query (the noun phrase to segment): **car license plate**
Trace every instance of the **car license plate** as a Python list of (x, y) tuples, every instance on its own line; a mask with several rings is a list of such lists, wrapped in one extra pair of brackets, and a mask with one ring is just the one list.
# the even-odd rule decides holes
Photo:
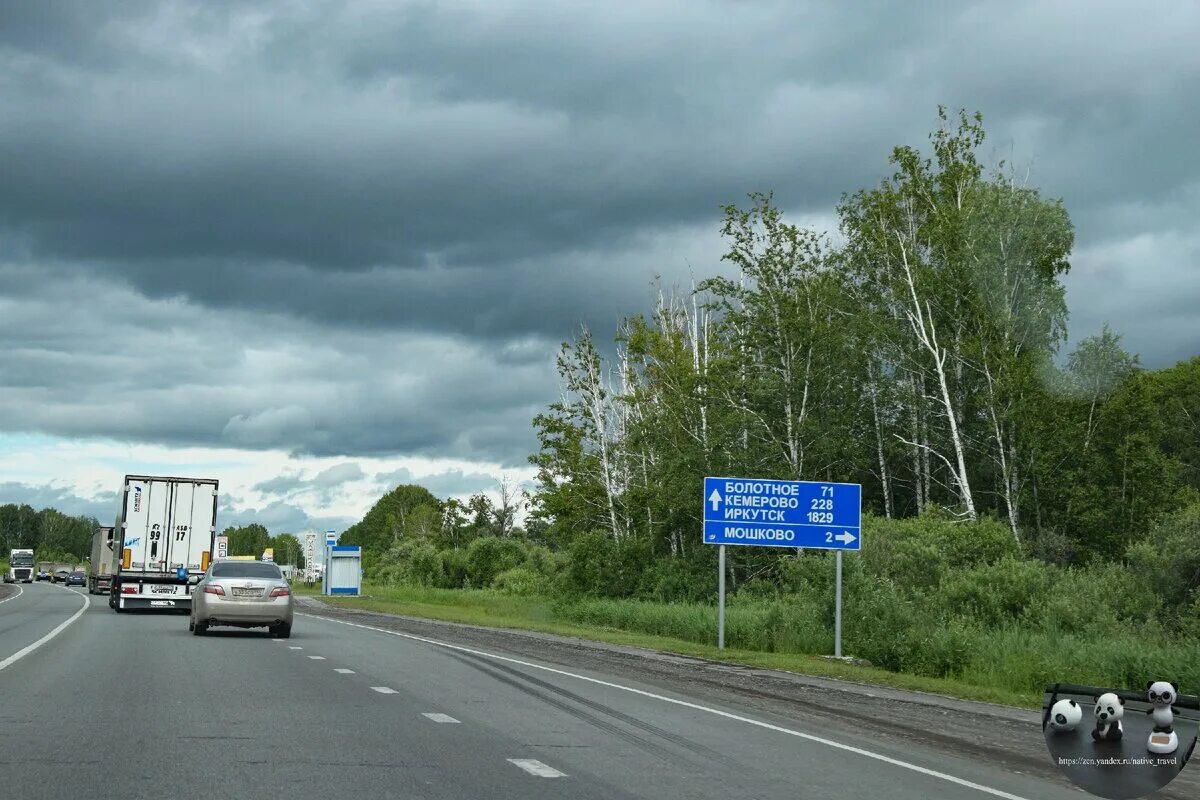
[(176, 587), (171, 585), (151, 585), (151, 594), (176, 594)]
[(234, 597), (256, 597), (261, 596), (261, 590), (254, 588), (243, 588), (235, 587), (231, 590)]

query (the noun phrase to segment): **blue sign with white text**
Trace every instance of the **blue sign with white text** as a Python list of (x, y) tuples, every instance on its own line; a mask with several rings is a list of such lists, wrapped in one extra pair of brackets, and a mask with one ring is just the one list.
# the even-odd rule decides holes
[(708, 544), (851, 550), (859, 550), (861, 545), (861, 484), (808, 481), (789, 481), (749, 478), (706, 477), (704, 483), (704, 542)]

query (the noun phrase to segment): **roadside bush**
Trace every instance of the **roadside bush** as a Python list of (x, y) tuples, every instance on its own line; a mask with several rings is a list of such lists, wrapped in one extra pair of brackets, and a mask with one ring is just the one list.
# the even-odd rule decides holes
[(498, 574), (491, 587), (506, 594), (525, 596), (538, 596), (547, 594), (548, 582), (546, 576), (526, 566), (510, 568)]
[(467, 572), (472, 586), (482, 588), (491, 586), (498, 574), (521, 565), (526, 559), (525, 547), (518, 540), (489, 536), (478, 538), (471, 542), (467, 549)]
[(708, 569), (703, 565), (688, 559), (665, 556), (657, 559), (644, 569), (640, 577), (637, 592), (639, 597), (667, 602), (678, 601), (698, 601), (716, 598), (717, 571)]
[(1146, 537), (1129, 548), (1127, 558), (1130, 568), (1145, 581), (1149, 583), (1168, 606), (1185, 604), (1200, 584), (1200, 504), (1192, 504), (1164, 518), (1153, 526)]
[(891, 579), (905, 588), (922, 589), (938, 585), (947, 570), (984, 564), (991, 564), (1005, 558), (1017, 558), (1020, 554), (1012, 533), (1003, 522), (986, 516), (973, 523), (960, 521), (938, 513), (929, 513), (918, 518), (900, 519), (882, 519), (870, 516), (864, 517), (864, 530), (861, 557), (870, 573)]
[(444, 576), (441, 555), (433, 545), (424, 541), (417, 541), (408, 550), (408, 556), (404, 576), (408, 583), (421, 586), (437, 586), (441, 584)]
[(1052, 584), (1044, 599), (1026, 609), (1023, 618), (1031, 627), (1087, 635), (1103, 635), (1116, 628), (1127, 628), (1147, 625), (1159, 616), (1162, 603), (1144, 578), (1118, 564), (1096, 563), (1086, 567), (1061, 569), (1054, 572)]
[(1007, 556), (993, 563), (983, 563), (948, 573), (937, 594), (943, 605), (943, 617), (967, 615), (986, 626), (998, 626), (1021, 618), (1027, 609), (1044, 601), (1055, 579), (1056, 569), (1040, 562)]
[(562, 587), (572, 594), (608, 597), (628, 597), (636, 591), (643, 568), (645, 554), (644, 549), (635, 542), (618, 542), (602, 532), (594, 532), (579, 536), (568, 551), (568, 562)]
[(463, 588), (469, 586), (469, 568), (467, 551), (463, 549), (447, 549), (441, 551), (442, 571), (441, 587), (455, 589)]
[(566, 555), (552, 551), (544, 546), (531, 544), (526, 547), (527, 552), (524, 566), (547, 578), (552, 579), (566, 568), (567, 559)]

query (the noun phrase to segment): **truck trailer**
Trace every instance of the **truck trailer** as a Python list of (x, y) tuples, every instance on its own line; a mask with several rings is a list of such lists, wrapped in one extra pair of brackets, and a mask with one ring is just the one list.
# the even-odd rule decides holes
[(214, 479), (164, 477), (127, 475), (120, 496), (120, 510), (115, 527), (114, 540), (120, 540), (120, 551), (112, 581), (109, 604), (117, 612), (133, 609), (165, 609), (190, 610), (192, 589), (209, 566), (215, 537), (218, 482)]
[(106, 594), (111, 593), (113, 578), (116, 572), (121, 549), (117, 545), (116, 528), (111, 526), (97, 527), (93, 537), (90, 573), (88, 579), (88, 594)]

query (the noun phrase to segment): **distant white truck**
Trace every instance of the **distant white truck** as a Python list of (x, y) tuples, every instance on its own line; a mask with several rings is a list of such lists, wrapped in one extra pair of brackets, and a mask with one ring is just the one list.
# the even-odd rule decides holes
[(207, 569), (211, 560), (216, 527), (218, 481), (214, 479), (163, 477), (130, 475), (125, 477), (120, 497), (121, 507), (114, 533), (114, 541), (120, 539), (120, 551), (112, 581), (109, 605), (118, 612), (144, 608), (190, 610), (192, 587)]
[(90, 562), (91, 568), (88, 579), (88, 594), (110, 594), (114, 577), (117, 571), (121, 549), (118, 545), (117, 527), (105, 526), (96, 529), (93, 536), (92, 553)]
[(4, 576), (4, 583), (31, 583), (35, 580), (34, 571), (34, 551), (30, 549), (19, 548), (10, 550), (8, 569)]

